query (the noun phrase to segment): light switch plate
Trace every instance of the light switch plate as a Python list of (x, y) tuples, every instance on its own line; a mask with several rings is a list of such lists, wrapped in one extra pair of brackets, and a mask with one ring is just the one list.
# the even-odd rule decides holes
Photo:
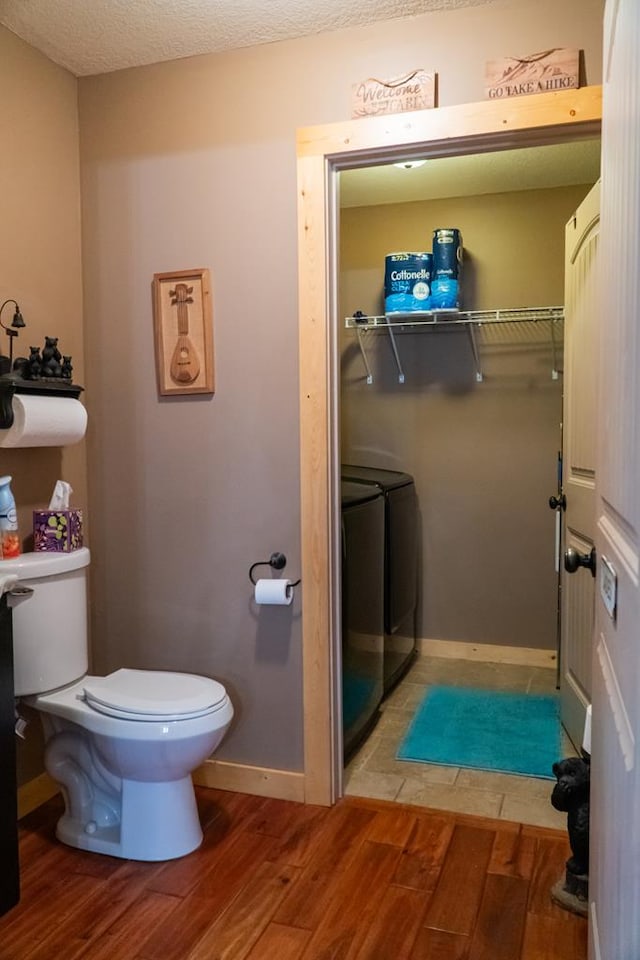
[(617, 575), (614, 568), (605, 556), (601, 556), (599, 565), (600, 571), (600, 592), (603, 603), (611, 619), (615, 621), (617, 610)]

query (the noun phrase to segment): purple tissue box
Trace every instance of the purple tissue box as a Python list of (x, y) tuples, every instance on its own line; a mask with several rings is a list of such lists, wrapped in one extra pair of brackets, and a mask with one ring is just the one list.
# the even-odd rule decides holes
[(82, 510), (63, 510), (57, 511), (41, 510), (33, 512), (34, 551), (65, 552), (70, 552), (83, 547)]

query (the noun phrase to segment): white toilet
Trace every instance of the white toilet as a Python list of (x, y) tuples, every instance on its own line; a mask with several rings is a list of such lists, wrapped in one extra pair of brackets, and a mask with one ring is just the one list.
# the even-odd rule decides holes
[(190, 674), (122, 669), (104, 677), (89, 676), (86, 605), (86, 571), (91, 557), (87, 548), (68, 553), (33, 553), (0, 562), (0, 575), (18, 575), (18, 590), (12, 590), (15, 695), (40, 712), (45, 735), (45, 764), (48, 774), (61, 785), (66, 809), (57, 826), (57, 836), (63, 842), (82, 849), (135, 860), (156, 861), (177, 858), (197, 848), (203, 840), (190, 773), (216, 749), (233, 718), (233, 708), (223, 686), (214, 680)]

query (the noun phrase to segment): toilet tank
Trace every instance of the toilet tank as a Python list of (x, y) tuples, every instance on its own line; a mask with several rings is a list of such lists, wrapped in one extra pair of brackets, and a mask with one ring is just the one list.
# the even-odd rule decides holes
[(34, 592), (21, 595), (18, 590), (8, 597), (12, 610), (13, 632), (15, 697), (49, 691), (70, 683), (84, 675), (88, 668), (86, 575), (91, 553), (86, 547), (67, 553), (40, 552), (24, 554), (14, 559), (0, 561), (0, 578), (13, 574), (17, 576), (19, 583)]

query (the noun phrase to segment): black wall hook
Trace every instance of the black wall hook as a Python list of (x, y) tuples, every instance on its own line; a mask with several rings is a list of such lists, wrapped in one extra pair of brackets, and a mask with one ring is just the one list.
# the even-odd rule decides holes
[[(277, 570), (280, 570), (284, 568), (286, 564), (286, 557), (283, 553), (277, 552), (273, 552), (268, 561), (258, 561), (252, 564), (249, 570), (249, 577), (253, 585), (256, 586), (256, 581), (253, 576), (253, 572), (256, 567), (263, 565), (267, 565)], [(291, 587), (297, 586), (301, 582), (299, 578), (295, 583), (291, 583)]]

